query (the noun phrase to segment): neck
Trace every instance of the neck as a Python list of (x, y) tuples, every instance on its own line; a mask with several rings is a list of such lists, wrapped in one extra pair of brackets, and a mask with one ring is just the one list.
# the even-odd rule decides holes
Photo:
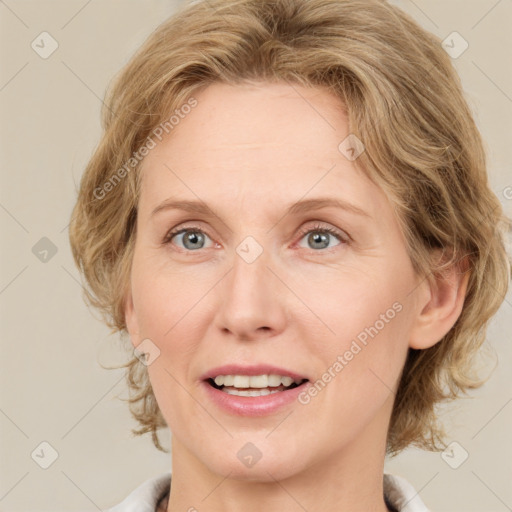
[[(166, 512), (206, 510), (210, 512), (233, 512), (237, 511), (258, 512), (262, 510), (279, 510), (283, 512), (297, 512), (319, 510), (347, 511), (370, 510), (377, 512), (388, 512), (383, 495), (383, 475), (385, 452), (385, 433), (371, 425), (348, 446), (323, 454), (313, 463), (300, 467), (298, 461), (290, 461), (292, 466), (288, 472), (282, 466), (276, 470), (274, 465), (260, 466), (259, 473), (254, 472), (247, 475), (240, 475), (228, 470), (223, 474), (209, 468), (183, 444), (173, 437), (172, 450), (173, 465), (171, 490)], [(272, 477), (278, 471), (282, 478)], [(251, 471), (258, 469), (256, 464)]]

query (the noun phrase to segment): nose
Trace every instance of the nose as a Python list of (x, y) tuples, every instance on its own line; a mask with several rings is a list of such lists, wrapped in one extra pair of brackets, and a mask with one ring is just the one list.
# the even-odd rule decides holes
[(216, 291), (218, 308), (215, 319), (216, 327), (222, 331), (224, 336), (230, 335), (236, 339), (248, 341), (272, 337), (277, 335), (284, 330), (287, 318), (288, 302), (290, 293), (277, 276), (275, 270), (271, 268), (272, 263), (264, 250), (253, 262), (235, 252), (231, 271), (223, 279)]

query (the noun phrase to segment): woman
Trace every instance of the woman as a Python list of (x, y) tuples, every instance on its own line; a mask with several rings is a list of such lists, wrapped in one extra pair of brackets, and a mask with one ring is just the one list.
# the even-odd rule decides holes
[(277, 510), (424, 511), (428, 508), (404, 478), (383, 474), (384, 458), (413, 445), (436, 451), (445, 447), (442, 429), (433, 413), (435, 405), (479, 384), (471, 369), (472, 358), (485, 338), (485, 326), (504, 299), (510, 270), (500, 231), (508, 222), (488, 185), (482, 143), (450, 59), (438, 40), (397, 9), (380, 0), (210, 0), (189, 5), (158, 28), (126, 66), (109, 92), (104, 113), (105, 133), (84, 174), (69, 230), (73, 253), (88, 282), (87, 296), (112, 328), (128, 335), (136, 352), (128, 367), (132, 413), (142, 427), (136, 433), (150, 432), (158, 449), (157, 429), (167, 426), (172, 433), (172, 482), (169, 474), (145, 482), (112, 511)]

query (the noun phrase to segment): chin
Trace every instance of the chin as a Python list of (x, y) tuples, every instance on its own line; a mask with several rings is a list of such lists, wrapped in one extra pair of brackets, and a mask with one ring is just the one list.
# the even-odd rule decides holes
[[(298, 470), (295, 466), (284, 465), (282, 460), (278, 461), (268, 460), (265, 463), (262, 459), (251, 468), (244, 467), (242, 464), (232, 463), (223, 464), (214, 471), (223, 476), (229, 475), (230, 479), (241, 481), (267, 483), (271, 483), (284, 480), (296, 474)], [(290, 457), (290, 462), (296, 462), (292, 457)]]
[(278, 442), (274, 444), (268, 440), (258, 442), (258, 436), (254, 436), (254, 444), (247, 440), (249, 436), (245, 436), (240, 440), (234, 439), (229, 444), (215, 448), (207, 454), (196, 454), (201, 456), (201, 463), (212, 472), (231, 479), (242, 481), (267, 482), (275, 482), (275, 480), (285, 480), (300, 471), (301, 465), (297, 459), (297, 450), (290, 449), (288, 453), (282, 449), (287, 448)]

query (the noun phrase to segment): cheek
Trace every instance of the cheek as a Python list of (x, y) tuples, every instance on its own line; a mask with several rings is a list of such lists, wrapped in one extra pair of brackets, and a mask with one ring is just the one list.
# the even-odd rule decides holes
[(134, 303), (142, 335), (164, 341), (177, 338), (176, 333), (184, 329), (186, 325), (194, 322), (194, 316), (200, 315), (206, 293), (211, 286), (207, 277), (196, 272), (185, 266), (180, 269), (161, 268), (153, 261), (147, 261), (138, 265), (138, 269), (134, 274), (132, 287), (134, 298)]
[[(321, 346), (317, 344), (311, 352), (311, 360), (316, 362), (315, 380), (312, 387), (300, 399), (304, 407), (304, 419), (315, 417), (319, 426), (323, 424), (323, 437), (331, 440), (330, 449), (343, 446), (366, 429), (375, 429), (375, 435), (379, 435), (386, 430), (394, 399), (399, 378), (407, 353), (407, 313), (402, 304), (387, 309), (387, 300), (372, 300), (355, 307), (347, 303), (345, 310), (340, 311), (337, 324), (333, 324), (338, 334), (334, 343)], [(380, 318), (381, 312), (388, 323)], [(310, 438), (311, 443), (316, 441)]]
[(318, 343), (318, 350), (327, 345), (340, 350), (348, 349), (352, 340), (357, 340), (363, 346), (374, 340), (382, 345), (384, 341), (391, 343), (398, 341), (397, 333), (402, 332), (407, 322), (402, 322), (408, 315), (408, 296), (413, 286), (405, 266), (402, 271), (387, 265), (379, 265), (379, 267), (362, 269), (353, 268), (340, 270), (331, 270), (330, 275), (316, 281), (316, 286), (304, 283), (299, 293), (307, 299), (307, 304), (323, 324), (329, 327), (330, 333), (325, 340), (314, 336), (309, 340)]
[[(202, 279), (201, 284), (193, 272), (176, 272), (171, 274), (168, 269), (161, 269), (147, 261), (138, 261), (132, 276), (132, 286), (134, 306), (139, 326), (139, 340), (149, 339), (157, 347), (158, 357), (147, 367), (148, 373), (155, 396), (165, 418), (170, 427), (176, 422), (176, 413), (190, 398), (187, 394), (183, 394), (183, 386), (188, 381), (189, 362), (200, 347), (201, 337), (194, 329), (195, 319), (199, 315), (205, 315), (204, 307), (207, 301), (201, 301), (208, 288)], [(181, 407), (175, 407), (181, 403)]]
[(337, 279), (331, 279), (329, 289), (316, 289), (307, 296), (312, 310), (320, 312), (321, 319), (333, 331), (324, 339), (311, 335), (306, 336), (311, 345), (311, 352), (316, 363), (319, 395), (326, 391), (324, 398), (339, 412), (350, 410), (357, 414), (366, 414), (369, 406), (379, 407), (393, 393), (407, 354), (412, 311), (409, 293), (412, 287), (411, 275), (404, 265), (402, 273), (390, 266), (379, 271), (370, 273), (354, 272), (338, 275)]

